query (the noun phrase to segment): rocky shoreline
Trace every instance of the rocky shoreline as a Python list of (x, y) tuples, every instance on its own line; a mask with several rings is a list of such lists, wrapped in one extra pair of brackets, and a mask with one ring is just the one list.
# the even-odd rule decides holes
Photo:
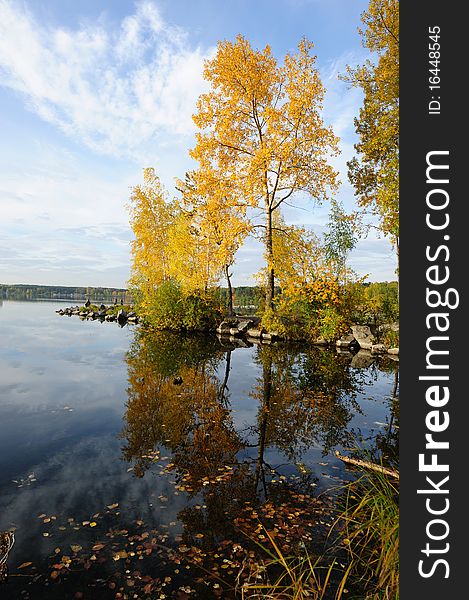
[[(399, 360), (399, 347), (387, 347), (382, 343), (378, 343), (377, 338), (369, 326), (359, 325), (354, 325), (350, 328), (350, 332), (334, 342), (329, 342), (321, 337), (312, 341), (313, 345), (335, 347), (339, 353), (351, 353), (357, 357), (356, 363), (372, 361), (375, 356), (386, 354), (395, 360)], [(235, 317), (224, 320), (215, 331), (220, 339), (225, 339), (233, 343), (239, 343), (242, 339), (250, 344), (269, 343), (285, 341), (279, 333), (266, 331), (260, 326), (260, 317)], [(383, 333), (387, 330), (397, 332), (399, 328), (399, 323), (385, 324), (376, 333)]]
[(117, 307), (116, 305), (108, 306), (101, 304), (99, 308), (93, 305), (85, 305), (83, 306), (74, 306), (63, 309), (56, 310), (55, 312), (62, 316), (78, 316), (83, 320), (97, 320), (111, 322), (116, 322), (123, 327), (126, 324), (135, 324), (139, 323), (139, 319), (136, 313), (123, 307)]
[[(352, 325), (349, 333), (344, 335), (338, 340), (331, 342), (321, 338), (312, 341), (312, 345), (334, 347), (339, 354), (351, 354), (357, 367), (371, 364), (377, 355), (386, 355), (395, 360), (399, 360), (399, 347), (387, 347), (382, 343), (378, 342), (378, 334), (383, 334), (387, 329), (398, 333), (399, 327), (398, 322), (381, 326), (374, 334), (371, 327), (363, 325)], [(216, 333), (221, 343), (226, 343), (236, 346), (250, 346), (254, 344), (273, 344), (287, 341), (279, 333), (267, 331), (261, 327), (261, 318), (256, 316), (237, 316), (226, 319), (220, 323), (216, 329)], [(56, 313), (63, 316), (78, 316), (82, 320), (97, 320), (109, 322), (116, 322), (122, 327), (128, 324), (138, 324), (140, 320), (136, 313), (129, 307), (106, 306), (102, 303), (99, 307), (85, 304), (84, 306), (74, 306), (57, 310)]]

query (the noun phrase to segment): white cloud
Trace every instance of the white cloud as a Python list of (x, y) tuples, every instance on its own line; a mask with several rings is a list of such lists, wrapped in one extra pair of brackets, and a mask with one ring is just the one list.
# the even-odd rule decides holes
[(138, 3), (134, 14), (126, 17), (117, 31), (108, 31), (98, 25), (88, 25), (76, 30), (46, 27), (36, 22), (33, 16), (23, 6), (10, 0), (0, 0), (0, 84), (17, 92), (24, 96), (30, 109), (43, 119), (58, 127), (70, 137), (101, 153), (122, 157), (137, 156), (146, 146), (154, 144), (164, 135), (193, 135), (194, 127), (191, 116), (198, 96), (206, 88), (202, 75), (204, 60), (214, 51), (190, 47), (185, 32), (164, 22), (155, 4), (148, 1)]

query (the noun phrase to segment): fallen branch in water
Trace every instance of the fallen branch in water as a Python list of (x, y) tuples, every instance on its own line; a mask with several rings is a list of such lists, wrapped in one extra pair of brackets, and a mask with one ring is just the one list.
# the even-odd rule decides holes
[(347, 463), (385, 474), (399, 480), (399, 472), (368, 461), (357, 459), (352, 458), (342, 455), (337, 451), (335, 453), (336, 457), (343, 461), (343, 462)]
[(2, 531), (0, 534), (0, 584), (6, 582), (8, 573), (7, 566), (6, 562), (7, 562), (8, 555), (14, 544), (15, 540), (14, 532), (10, 531)]

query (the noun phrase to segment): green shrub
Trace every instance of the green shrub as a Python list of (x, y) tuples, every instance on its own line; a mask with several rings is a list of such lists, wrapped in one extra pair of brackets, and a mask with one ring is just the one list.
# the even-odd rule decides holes
[(386, 347), (390, 348), (395, 347), (399, 347), (399, 332), (388, 329), (382, 335), (380, 340)]
[(333, 307), (326, 307), (318, 311), (318, 319), (317, 330), (320, 337), (324, 338), (328, 342), (336, 340), (348, 331), (349, 327), (345, 318)]
[(183, 296), (179, 285), (172, 281), (165, 281), (155, 290), (150, 297), (146, 297), (143, 308), (146, 319), (148, 323), (157, 329), (166, 329), (175, 330), (181, 328), (184, 315)]
[(185, 330), (192, 331), (190, 330), (203, 331), (215, 328), (216, 324), (222, 319), (223, 313), (219, 300), (215, 294), (200, 296), (195, 294), (191, 294), (183, 299), (183, 318), (182, 325)]
[(309, 340), (321, 337), (328, 341), (336, 340), (347, 331), (350, 323), (348, 318), (340, 312), (339, 307), (327, 306), (321, 306), (300, 297), (291, 298), (280, 297), (275, 309), (264, 312), (261, 322), (262, 327), (268, 331), (276, 331), (283, 337), (294, 340)]
[(149, 325), (158, 330), (168, 330), (203, 331), (215, 328), (217, 321), (221, 321), (222, 313), (219, 296), (214, 292), (202, 295), (194, 293), (189, 295), (184, 294), (179, 284), (174, 281), (170, 280), (163, 283), (150, 294), (145, 294), (143, 299), (138, 303), (137, 312), (142, 315)]
[(399, 320), (399, 310), (398, 287), (397, 282), (375, 282), (361, 287), (360, 300), (356, 304), (354, 319), (359, 323), (373, 325), (376, 327), (386, 323), (391, 323)]

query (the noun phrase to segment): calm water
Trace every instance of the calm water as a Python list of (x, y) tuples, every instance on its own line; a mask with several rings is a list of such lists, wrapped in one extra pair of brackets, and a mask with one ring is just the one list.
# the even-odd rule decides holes
[[(54, 311), (64, 303), (3, 301), (0, 305), (0, 531), (15, 529), (15, 543), (8, 557), (9, 581), (0, 585), (0, 598), (148, 598), (221, 597), (223, 584), (211, 583), (197, 565), (200, 558), (184, 563), (185, 554), (222, 552), (224, 540), (239, 538), (245, 507), (286, 506), (286, 493), (319, 495), (353, 477), (334, 456), (335, 449), (347, 453), (356, 445), (389, 451), (396, 437), (391, 410), (398, 364), (383, 357), (366, 367), (349, 355), (316, 349), (222, 345), (217, 339), (163, 334), (142, 335), (138, 328), (58, 316)], [(237, 569), (229, 560), (224, 565), (227, 575)]]

